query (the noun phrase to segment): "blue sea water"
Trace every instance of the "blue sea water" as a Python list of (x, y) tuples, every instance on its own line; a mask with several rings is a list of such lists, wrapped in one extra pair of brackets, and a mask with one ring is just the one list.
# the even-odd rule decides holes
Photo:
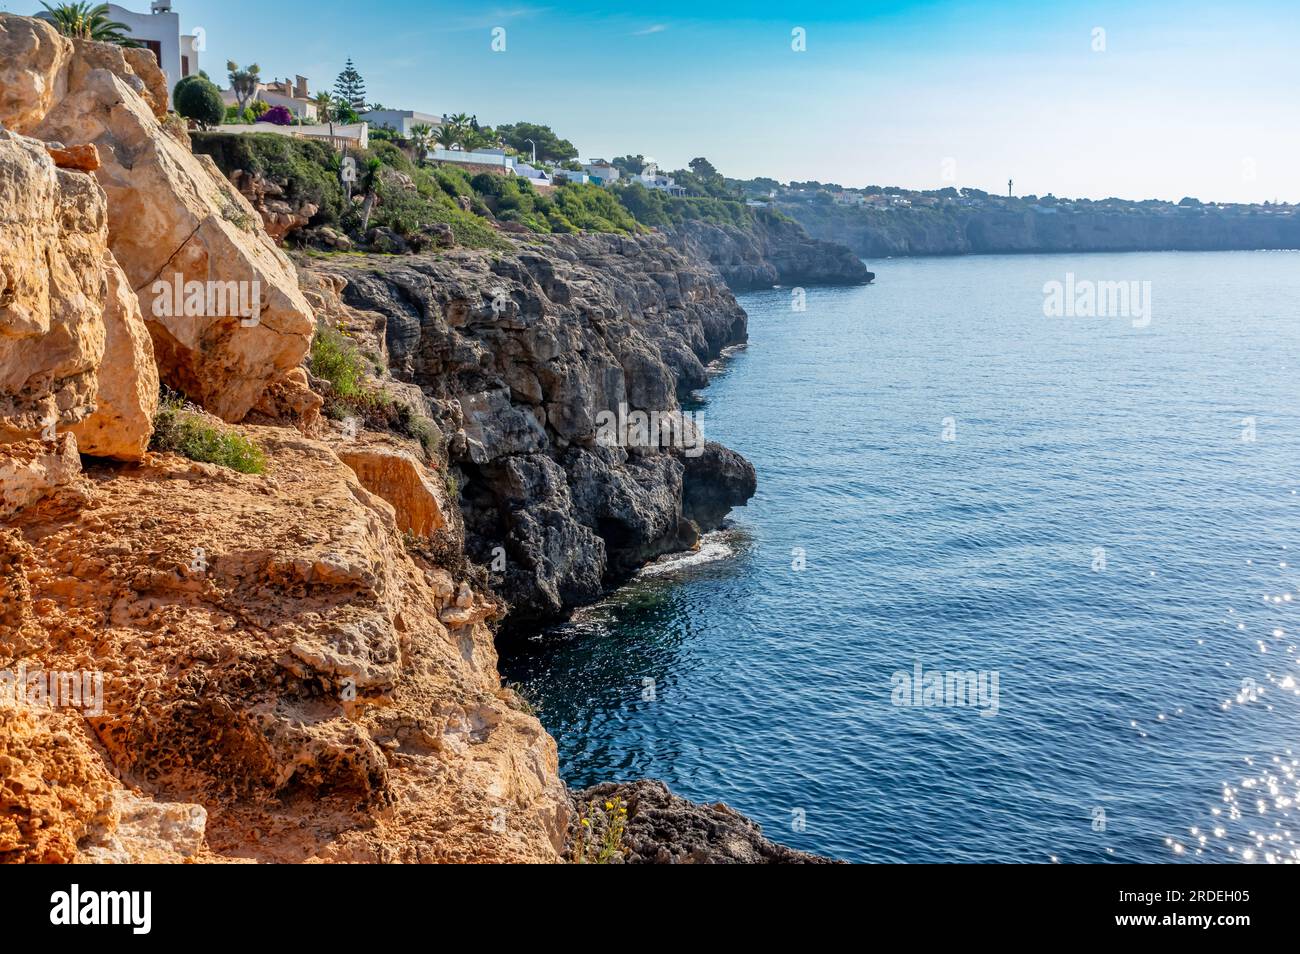
[[(758, 469), (759, 493), (695, 554), (666, 560), (536, 645), (507, 647), (502, 670), (525, 687), (560, 746), (562, 772), (571, 784), (656, 777), (690, 799), (726, 802), (758, 821), (775, 841), (855, 861), (1296, 861), (1300, 718), (1300, 253), (1263, 252), (971, 257), (874, 261), (875, 286), (808, 289), (804, 312), (785, 288), (743, 296), (752, 340), (724, 362), (702, 398), (705, 434), (744, 453)], [(1044, 317), (1044, 284), (1070, 273), (1080, 280), (1151, 282), (1151, 320)], [(974, 671), (998, 680), (997, 706), (897, 706), (896, 673)]]

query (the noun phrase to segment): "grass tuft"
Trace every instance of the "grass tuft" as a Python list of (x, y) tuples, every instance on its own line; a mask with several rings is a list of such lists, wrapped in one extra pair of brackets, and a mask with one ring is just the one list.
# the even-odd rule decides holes
[(165, 395), (154, 419), (154, 430), (150, 445), (152, 451), (173, 452), (195, 461), (220, 465), (247, 474), (263, 474), (266, 466), (265, 454), (257, 444), (237, 432), (216, 423), (199, 409), (175, 395)]

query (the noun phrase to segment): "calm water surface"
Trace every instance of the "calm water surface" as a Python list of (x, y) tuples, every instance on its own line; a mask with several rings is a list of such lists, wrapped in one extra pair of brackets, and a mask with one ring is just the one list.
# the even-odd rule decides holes
[[(874, 287), (808, 290), (806, 312), (792, 311), (790, 289), (744, 295), (752, 342), (727, 360), (702, 398), (706, 434), (746, 454), (759, 471), (759, 495), (697, 554), (652, 567), (637, 581), (550, 636), (547, 650), (507, 646), (502, 668), (537, 700), (569, 783), (656, 777), (693, 800), (723, 800), (755, 818), (775, 841), (856, 861), (1261, 861), (1299, 859), (1296, 805), (1300, 759), (1300, 494), (1300, 253), (1144, 253), (1123, 255), (982, 257), (877, 261)], [(1151, 281), (1152, 321), (1043, 317), (1043, 284), (1075, 279)], [(998, 677), (997, 708), (893, 705), (894, 673), (922, 671), (974, 671)]]

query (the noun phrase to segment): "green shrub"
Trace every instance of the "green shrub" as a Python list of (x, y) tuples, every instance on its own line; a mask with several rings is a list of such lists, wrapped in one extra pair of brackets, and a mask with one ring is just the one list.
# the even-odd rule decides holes
[(226, 108), (219, 91), (215, 85), (208, 80), (196, 76), (188, 78), (189, 83), (178, 83), (174, 109), (181, 116), (195, 121), (205, 128), (220, 125), (226, 114)]
[(342, 402), (353, 402), (361, 399), (367, 391), (365, 359), (356, 347), (338, 330), (322, 323), (318, 328), (312, 342), (309, 365), (312, 374), (329, 383), (334, 398)]
[(179, 99), (181, 91), (187, 86), (205, 78), (196, 74), (183, 77), (174, 86), (172, 93), (172, 102), (174, 103)]
[(154, 420), (154, 430), (150, 445), (150, 450), (177, 453), (192, 460), (224, 466), (245, 474), (262, 474), (265, 470), (265, 454), (257, 444), (235, 431), (216, 422), (196, 407), (173, 395), (168, 395), (163, 398)]
[(755, 220), (754, 212), (741, 201), (714, 197), (690, 196), (671, 196), (663, 191), (648, 189), (637, 181), (628, 185), (616, 186), (615, 193), (621, 205), (642, 225), (660, 228), (668, 228), (689, 221), (697, 221), (720, 225), (729, 225), (744, 229), (752, 226)]

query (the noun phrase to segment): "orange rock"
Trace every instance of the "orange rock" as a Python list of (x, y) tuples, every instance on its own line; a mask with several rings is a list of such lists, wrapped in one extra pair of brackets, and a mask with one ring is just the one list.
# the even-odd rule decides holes
[(84, 144), (63, 148), (54, 148), (48, 145), (45, 147), (57, 167), (67, 169), (86, 172), (92, 172), (100, 168), (100, 159), (97, 147), (93, 144)]

